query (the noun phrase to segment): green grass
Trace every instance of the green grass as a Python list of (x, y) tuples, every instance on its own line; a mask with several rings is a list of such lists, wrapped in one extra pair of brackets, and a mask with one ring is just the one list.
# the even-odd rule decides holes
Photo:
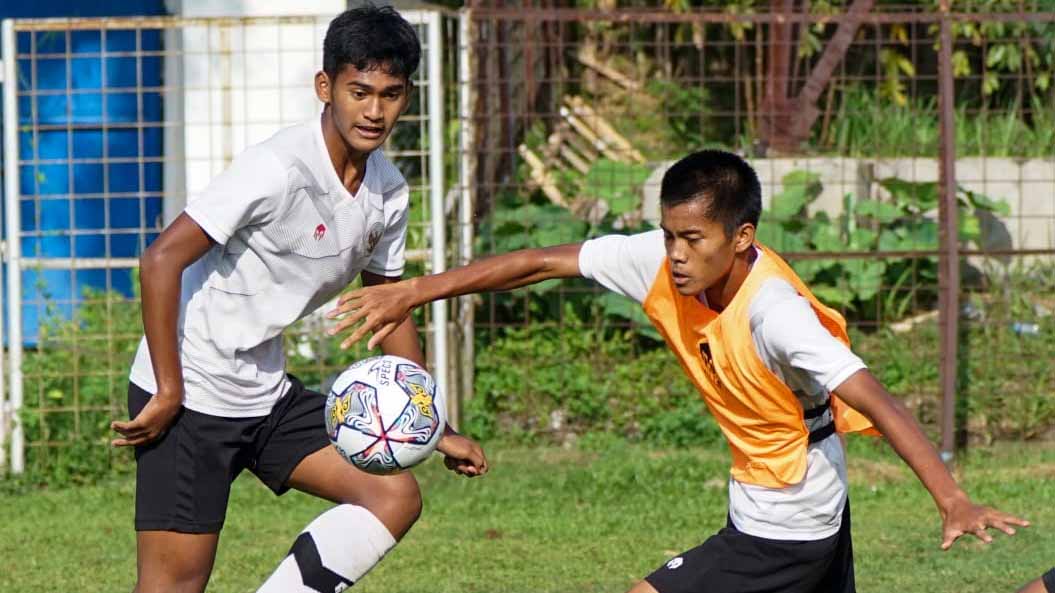
[[(492, 448), (493, 473), (479, 480), (457, 479), (434, 460), (417, 472), (427, 499), (423, 516), (401, 545), (353, 590), (361, 592), (620, 592), (674, 554), (699, 543), (722, 524), (725, 514), (726, 459), (724, 450), (664, 451), (615, 443), (597, 450)], [(851, 443), (851, 474), (858, 584), (860, 592), (1009, 591), (1054, 564), (1055, 537), (1046, 527), (1055, 520), (1055, 447), (1015, 445), (975, 451), (964, 459), (959, 474), (975, 498), (1027, 516), (1036, 524), (1013, 538), (998, 537), (992, 546), (963, 541), (944, 554), (938, 548), (941, 523), (924, 489), (885, 447), (854, 438)], [(132, 526), (133, 482), (126, 477), (94, 486), (0, 494), (0, 592), (51, 591), (113, 592), (130, 590), (136, 564)], [(302, 527), (328, 504), (296, 492), (277, 500), (250, 475), (237, 481), (209, 591), (219, 593), (251, 592), (264, 579)]]

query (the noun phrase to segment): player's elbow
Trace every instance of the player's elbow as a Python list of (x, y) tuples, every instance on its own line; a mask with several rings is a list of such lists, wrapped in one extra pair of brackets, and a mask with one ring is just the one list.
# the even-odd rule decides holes
[(163, 257), (162, 250), (158, 248), (157, 243), (155, 243), (146, 248), (139, 257), (139, 264), (141, 277), (153, 273), (157, 270), (163, 268)]
[(165, 273), (181, 274), (186, 265), (173, 253), (172, 248), (165, 245), (160, 241), (156, 241), (143, 251), (139, 258), (139, 271), (141, 282)]
[(536, 258), (539, 263), (539, 272), (543, 279), (564, 278), (580, 276), (579, 263), (579, 255), (581, 244), (569, 244), (539, 249)]

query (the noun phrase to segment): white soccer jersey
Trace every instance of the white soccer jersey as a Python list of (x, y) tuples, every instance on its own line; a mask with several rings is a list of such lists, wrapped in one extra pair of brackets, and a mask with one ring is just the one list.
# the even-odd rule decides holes
[[(794, 392), (805, 410), (822, 405), (834, 390), (851, 375), (865, 366), (861, 359), (823, 327), (808, 301), (783, 279), (771, 279), (762, 285), (749, 306), (753, 341), (763, 363)], [(847, 494), (846, 458), (841, 439), (835, 435), (808, 447), (806, 476), (797, 484), (783, 488), (770, 488), (729, 479), (729, 515), (737, 529), (747, 534), (771, 539), (794, 540), (818, 540), (837, 534)], [(666, 257), (662, 232), (657, 230), (629, 236), (610, 235), (584, 242), (580, 253), (579, 264), (582, 275), (597, 281), (608, 289), (643, 303)], [(829, 412), (806, 423), (810, 429), (832, 421)]]
[[(282, 130), (269, 139), (244, 151), (203, 191), (191, 196), (185, 211), (217, 244), (183, 273), (178, 338), (185, 387), (184, 406), (197, 412), (226, 417), (265, 416), (288, 388), (281, 332), (331, 299), (364, 270), (386, 276), (399, 276), (403, 272), (409, 196), (407, 182), (379, 150), (369, 156), (363, 182), (354, 196), (349, 193), (337, 175), (324, 142), (319, 118)], [(141, 342), (130, 373), (130, 380), (153, 394), (157, 389), (145, 337)]]

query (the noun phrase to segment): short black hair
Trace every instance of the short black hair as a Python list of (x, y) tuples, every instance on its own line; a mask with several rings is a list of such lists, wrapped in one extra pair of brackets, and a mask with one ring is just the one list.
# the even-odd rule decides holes
[(392, 7), (377, 7), (368, 4), (344, 11), (330, 22), (323, 45), (323, 69), (332, 80), (348, 64), (360, 70), (367, 71), (380, 68), (388, 74), (409, 80), (411, 75), (418, 67), (421, 55), (420, 41), (413, 27)]
[(737, 155), (722, 150), (702, 150), (684, 157), (667, 170), (662, 180), (660, 198), (663, 207), (669, 207), (700, 199), (707, 200), (706, 217), (722, 224), (728, 238), (742, 225), (748, 222), (757, 227), (761, 211), (761, 187), (756, 173), (750, 165)]

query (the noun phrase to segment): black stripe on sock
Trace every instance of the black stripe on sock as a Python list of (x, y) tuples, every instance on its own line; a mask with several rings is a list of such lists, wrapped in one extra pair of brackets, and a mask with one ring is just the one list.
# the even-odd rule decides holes
[(302, 584), (320, 593), (334, 593), (351, 586), (353, 582), (345, 578), (323, 566), (316, 544), (310, 533), (306, 532), (299, 535), (289, 551), (294, 557), (301, 575)]

